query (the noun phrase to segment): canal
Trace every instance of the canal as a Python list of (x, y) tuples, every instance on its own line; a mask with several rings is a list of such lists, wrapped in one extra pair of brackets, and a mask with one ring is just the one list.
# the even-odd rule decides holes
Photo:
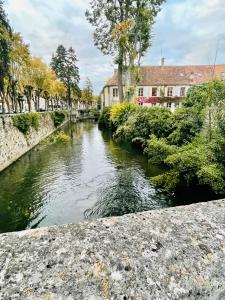
[(149, 165), (147, 159), (139, 152), (126, 145), (116, 143), (107, 131), (101, 131), (96, 123), (89, 121), (73, 124), (67, 124), (63, 129), (72, 139), (67, 143), (44, 143), (36, 147), (0, 174), (0, 232), (18, 231), (31, 228), (72, 223), (77, 223), (85, 219), (114, 216), (171, 206), (175, 205), (177, 201), (174, 196), (155, 189), (149, 180), (151, 176), (159, 174), (160, 170), (155, 166)]

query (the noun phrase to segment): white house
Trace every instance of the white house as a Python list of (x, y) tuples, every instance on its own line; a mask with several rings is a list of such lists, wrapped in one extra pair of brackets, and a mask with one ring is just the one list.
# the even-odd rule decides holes
[[(169, 108), (173, 111), (182, 105), (182, 101), (186, 97), (188, 89), (193, 86), (209, 82), (212, 78), (218, 78), (225, 81), (225, 64), (221, 65), (202, 65), (180, 66), (164, 66), (164, 60), (162, 60), (161, 66), (145, 66), (141, 67), (141, 80), (138, 84), (136, 93), (138, 104), (145, 106), (164, 106)], [(117, 80), (117, 70), (115, 70), (112, 78), (107, 82), (102, 91), (101, 96), (101, 102), (102, 108), (112, 105), (119, 102)]]

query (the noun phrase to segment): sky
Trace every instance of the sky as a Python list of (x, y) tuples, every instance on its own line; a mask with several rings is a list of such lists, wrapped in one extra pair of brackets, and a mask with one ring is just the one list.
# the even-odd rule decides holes
[[(93, 29), (87, 21), (85, 17), (85, 12), (89, 5), (90, 0), (5, 0), (5, 8), (10, 22), (14, 30), (21, 33), (26, 43), (30, 44), (31, 53), (35, 56), (42, 57), (45, 62), (49, 63), (52, 55), (55, 51), (58, 45), (62, 44), (67, 47), (71, 46), (75, 49), (78, 56), (82, 87), (86, 77), (90, 78), (93, 84), (95, 93), (99, 93), (107, 80), (113, 73), (114, 66), (112, 57), (105, 56), (94, 46), (92, 37)], [(164, 56), (166, 65), (207, 64), (213, 64), (217, 56), (216, 62), (225, 65), (225, 0), (167, 0), (157, 18), (154, 27), (152, 45), (142, 62), (144, 65), (159, 65), (162, 56)], [(218, 49), (218, 56), (215, 55)]]

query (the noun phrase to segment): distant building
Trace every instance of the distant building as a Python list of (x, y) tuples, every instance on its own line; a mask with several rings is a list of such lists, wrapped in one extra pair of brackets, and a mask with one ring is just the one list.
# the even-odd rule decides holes
[[(218, 78), (225, 81), (225, 64), (213, 66), (214, 65), (203, 65), (181, 66), (164, 66), (164, 59), (162, 59), (161, 66), (145, 66), (141, 67), (141, 80), (138, 84), (136, 93), (138, 98), (138, 104), (145, 106), (162, 106), (167, 107), (174, 111), (179, 107), (181, 107), (183, 100), (186, 96), (189, 88), (196, 85), (200, 85), (208, 82), (214, 78)], [(119, 102), (117, 80), (117, 70), (115, 70), (113, 77), (107, 82), (102, 91), (101, 96), (101, 103), (102, 107), (107, 107)]]

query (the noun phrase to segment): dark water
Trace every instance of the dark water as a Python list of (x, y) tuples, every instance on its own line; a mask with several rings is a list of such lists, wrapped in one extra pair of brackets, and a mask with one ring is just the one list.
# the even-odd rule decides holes
[(64, 144), (52, 144), (40, 145), (28, 153), (6, 170), (0, 174), (0, 232), (14, 231), (51, 225), (70, 223), (76, 223), (87, 218), (92, 218), (112, 216), (171, 206), (175, 203), (174, 197), (154, 189), (148, 178), (151, 176), (159, 174), (160, 170), (148, 163), (146, 158), (138, 152), (125, 145), (120, 145), (113, 141), (109, 133), (100, 131), (95, 123), (88, 121), (83, 123), (69, 124), (64, 128), (65, 132), (71, 136), (71, 142)]

